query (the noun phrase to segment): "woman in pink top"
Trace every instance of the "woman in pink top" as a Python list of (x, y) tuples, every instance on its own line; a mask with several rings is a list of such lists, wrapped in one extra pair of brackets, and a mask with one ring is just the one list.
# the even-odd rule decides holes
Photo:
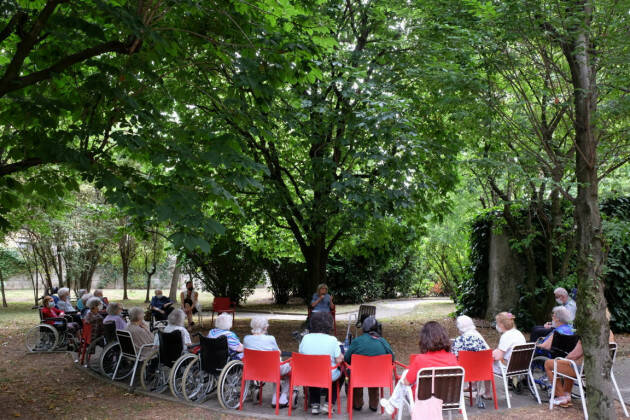
[(416, 378), (419, 371), (424, 368), (452, 366), (459, 366), (456, 358), (450, 351), (451, 345), (450, 340), (446, 331), (440, 324), (434, 321), (430, 321), (424, 325), (420, 332), (419, 349), (419, 354), (413, 357), (408, 370), (404, 372), (391, 397), (388, 399), (383, 398), (380, 402), (389, 416), (394, 413), (395, 408), (401, 409), (407, 387), (415, 384)]

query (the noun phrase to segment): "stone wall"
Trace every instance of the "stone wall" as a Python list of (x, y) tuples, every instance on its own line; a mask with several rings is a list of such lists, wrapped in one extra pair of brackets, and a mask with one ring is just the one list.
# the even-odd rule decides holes
[(525, 271), (517, 257), (512, 252), (509, 245), (508, 239), (505, 235), (492, 232), (490, 237), (489, 258), (488, 295), (488, 305), (486, 311), (486, 319), (493, 320), (495, 315), (499, 312), (504, 311), (513, 311), (518, 304), (519, 296), (517, 285), (523, 282)]

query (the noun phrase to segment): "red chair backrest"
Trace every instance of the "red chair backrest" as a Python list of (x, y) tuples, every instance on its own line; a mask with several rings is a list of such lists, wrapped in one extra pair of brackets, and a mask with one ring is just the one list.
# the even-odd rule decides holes
[(86, 344), (90, 344), (91, 343), (92, 325), (92, 324), (86, 322), (83, 324), (82, 337)]
[(493, 377), (493, 364), (492, 349), (480, 351), (460, 351), (458, 354), (458, 364), (465, 369), (465, 382), (470, 382), (487, 380), (491, 380)]
[(392, 355), (368, 356), (353, 354), (351, 360), (351, 381), (353, 387), (390, 387), (392, 384), (393, 364)]
[(225, 310), (229, 310), (232, 309), (231, 306), (231, 299), (228, 297), (215, 297), (213, 301), (213, 311), (218, 312)]
[(308, 386), (324, 388), (330, 387), (332, 382), (331, 359), (330, 355), (307, 355), (293, 352), (291, 360), (291, 378), (293, 386)]
[(243, 378), (246, 380), (257, 380), (265, 382), (277, 382), (280, 378), (280, 351), (268, 351), (250, 350), (252, 349), (244, 349), (243, 364)]

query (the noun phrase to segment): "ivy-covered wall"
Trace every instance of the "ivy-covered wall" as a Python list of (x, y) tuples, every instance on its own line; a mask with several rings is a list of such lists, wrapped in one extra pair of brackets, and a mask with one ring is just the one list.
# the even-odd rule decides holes
[[(605, 238), (608, 251), (607, 265), (605, 271), (606, 288), (605, 293), (611, 313), (611, 327), (616, 332), (630, 332), (630, 196), (605, 200), (601, 205)], [(472, 221), (470, 241), (471, 253), (468, 274), (460, 286), (457, 302), (458, 313), (481, 318), (485, 317), (488, 304), (488, 280), (490, 268), (489, 251), (493, 234), (492, 229), (502, 225), (503, 215), (499, 210), (478, 216)], [(557, 278), (553, 283), (544, 277), (545, 254), (541, 241), (534, 235), (529, 242), (512, 240), (512, 251), (522, 259), (524, 246), (531, 246), (536, 259), (537, 275), (535, 286), (526, 285), (525, 280), (518, 287), (520, 297), (518, 307), (510, 309), (516, 314), (518, 327), (526, 330), (539, 321), (533, 312), (548, 313), (554, 304), (552, 292), (555, 287), (561, 286), (570, 290), (575, 284), (575, 271), (570, 269), (566, 278)], [(567, 213), (565, 226), (573, 226), (571, 215)], [(574, 267), (574, 257), (570, 257), (569, 267)], [(521, 265), (524, 271), (528, 269), (524, 261)]]

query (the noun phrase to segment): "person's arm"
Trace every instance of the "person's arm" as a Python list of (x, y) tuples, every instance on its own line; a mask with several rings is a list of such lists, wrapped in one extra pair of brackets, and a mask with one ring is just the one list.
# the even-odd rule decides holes
[(540, 348), (546, 350), (550, 350), (551, 348), (552, 340), (554, 333), (551, 333), (544, 339), (542, 343), (537, 346)]
[(184, 304), (185, 296), (184, 291), (180, 292), (180, 302), (182, 309), (185, 307), (185, 302)]
[(335, 308), (335, 306), (333, 302), (333, 298), (332, 295), (329, 295), (329, 306), (331, 310), (334, 310)]
[(196, 290), (193, 294), (192, 298), (193, 304), (192, 306), (196, 306), (198, 302), (198, 293)]
[(313, 307), (313, 308), (319, 304), (319, 303), (324, 297), (324, 295), (319, 295), (315, 296), (315, 294), (311, 302), (311, 307)]
[(504, 357), (506, 352), (502, 350), (498, 349), (494, 349), (492, 355), (493, 353), (493, 358), (495, 361), (499, 361), (505, 364), (505, 362)]
[(567, 354), (566, 358), (572, 360), (576, 360), (582, 357), (583, 355), (583, 350), (582, 346), (581, 341), (580, 339), (573, 350)]
[(335, 363), (338, 364), (342, 362), (343, 360), (344, 362), (344, 358), (343, 354), (340, 353), (335, 359)]

